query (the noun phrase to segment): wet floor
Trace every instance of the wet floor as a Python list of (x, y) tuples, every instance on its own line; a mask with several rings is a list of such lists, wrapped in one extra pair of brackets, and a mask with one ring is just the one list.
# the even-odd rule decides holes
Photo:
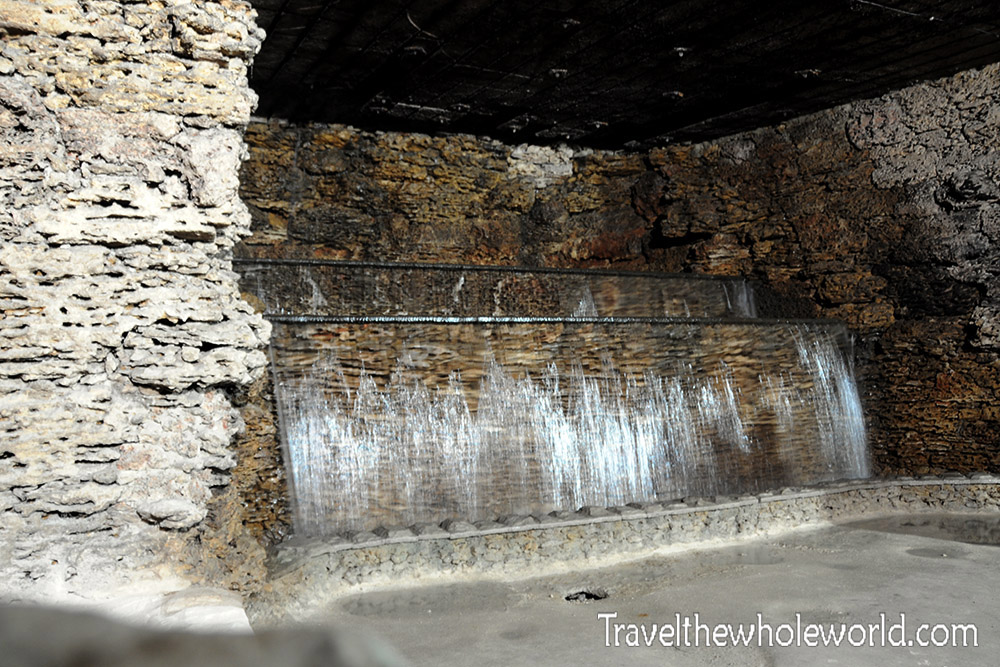
[(816, 528), (721, 548), (686, 551), (599, 569), (505, 582), (463, 582), (403, 590), (379, 591), (340, 599), (330, 605), (329, 621), (339, 627), (373, 632), (389, 640), (416, 665), (735, 665), (996, 665), (1000, 649), (1000, 551), (1000, 514), (907, 516)]
[(864, 529), (920, 536), (973, 544), (1000, 546), (1000, 516), (986, 515), (931, 514), (921, 515), (894, 516), (853, 522), (847, 525)]

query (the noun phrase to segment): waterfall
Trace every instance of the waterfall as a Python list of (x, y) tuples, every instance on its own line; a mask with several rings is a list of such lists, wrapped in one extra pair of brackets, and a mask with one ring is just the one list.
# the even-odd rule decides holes
[[(654, 275), (418, 266), (315, 264), (300, 278), (304, 266), (260, 263), (243, 273), (272, 310), (275, 389), (293, 492), (296, 532), (312, 535), (457, 518), (472, 521), (586, 506), (610, 506), (695, 495), (734, 494), (869, 475), (863, 415), (852, 374), (850, 334), (840, 323), (820, 321), (779, 321), (755, 318), (752, 293), (742, 281)], [(269, 284), (286, 290), (299, 279), (298, 298), (277, 302)], [(635, 314), (643, 302), (657, 311), (649, 317)], [(415, 300), (388, 303), (410, 291)], [(316, 313), (318, 306), (340, 310)]]

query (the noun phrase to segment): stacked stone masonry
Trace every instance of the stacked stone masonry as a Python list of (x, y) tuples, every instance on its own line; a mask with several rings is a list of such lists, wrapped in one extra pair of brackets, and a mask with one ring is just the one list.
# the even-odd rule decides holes
[(240, 0), (135, 2), (66, 0), (46, 2), (0, 0), (0, 302), (3, 314), (0, 341), (0, 563), (4, 598), (114, 595), (124, 587), (144, 582), (167, 589), (205, 578), (233, 586), (260, 575), (260, 549), (244, 533), (229, 479), (237, 457), (230, 441), (243, 425), (232, 398), (263, 373), (269, 325), (240, 299), (231, 265), (232, 247), (249, 230), (249, 216), (238, 195), (238, 168), (245, 154), (242, 133), (255, 99), (247, 84), (247, 68), (263, 37), (249, 4)]
[(758, 130), (702, 144), (670, 146), (640, 154), (551, 147), (511, 146), (476, 137), (364, 132), (341, 126), (295, 125), (273, 120), (250, 123), (247, 136), (251, 157), (244, 165), (242, 191), (253, 216), (253, 234), (238, 250), (246, 256), (451, 262), (564, 267), (595, 267), (742, 275), (757, 281), (762, 312), (779, 316), (841, 318), (858, 334), (856, 368), (861, 383), (875, 466), (880, 474), (917, 474), (1000, 469), (1000, 335), (1000, 65), (993, 65)]

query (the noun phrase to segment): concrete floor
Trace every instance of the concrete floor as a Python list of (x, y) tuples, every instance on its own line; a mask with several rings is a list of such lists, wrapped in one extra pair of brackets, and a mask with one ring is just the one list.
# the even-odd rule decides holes
[[(338, 600), (330, 605), (328, 619), (338, 629), (372, 632), (388, 640), (416, 665), (474, 665), (478, 667), (522, 665), (876, 665), (880, 667), (924, 665), (997, 666), (1000, 652), (1000, 515), (920, 515), (808, 529), (740, 545), (676, 553), (603, 569), (509, 582), (467, 582), (405, 590), (372, 592)], [(759, 612), (783, 643), (790, 640), (799, 613), (803, 629), (810, 624), (846, 624), (848, 631), (840, 647), (760, 647), (755, 635), (748, 646), (706, 646), (706, 629), (695, 632), (695, 621), (705, 625), (754, 623)], [(662, 636), (671, 646), (660, 645), (659, 625), (677, 623), (675, 613), (690, 620), (689, 645), (676, 646), (682, 637)], [(951, 624), (976, 624), (979, 647), (950, 647)], [(891, 647), (849, 646), (870, 636), (880, 645), (882, 630), (867, 627), (878, 622), (885, 613), (888, 638), (915, 644)], [(918, 627), (923, 624), (949, 626), (921, 632), (919, 639), (949, 640), (948, 647), (916, 646)], [(568, 602), (565, 596), (585, 592), (604, 599)], [(642, 631), (654, 641), (652, 646), (627, 647), (629, 640), (644, 642)], [(624, 624), (615, 647), (615, 623)], [(897, 626), (905, 613), (905, 637)], [(803, 640), (816, 640), (804, 629)], [(598, 614), (618, 614), (603, 621)]]

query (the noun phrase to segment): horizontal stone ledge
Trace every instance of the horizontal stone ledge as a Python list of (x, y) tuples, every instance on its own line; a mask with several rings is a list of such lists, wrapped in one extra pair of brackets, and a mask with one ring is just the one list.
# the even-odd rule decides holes
[(247, 611), (255, 626), (309, 620), (327, 610), (331, 600), (356, 593), (450, 579), (506, 580), (606, 565), (663, 554), (668, 550), (717, 546), (831, 523), (898, 514), (927, 515), (936, 511), (996, 517), (1000, 511), (1000, 476), (979, 474), (968, 477), (926, 477), (903, 480), (872, 480), (827, 484), (821, 488), (793, 489), (738, 498), (694, 499), (668, 503), (637, 503), (626, 508), (607, 508), (607, 515), (588, 507), (582, 512), (555, 512), (539, 517), (509, 517), (510, 526), (494, 521), (477, 526), (460, 521), (421, 525), (410, 529), (389, 529), (323, 538), (292, 539), (273, 550), (268, 587), (247, 599)]
[(664, 517), (702, 513), (714, 513), (756, 505), (779, 504), (825, 496), (834, 496), (850, 492), (931, 486), (1000, 485), (1000, 476), (982, 472), (967, 474), (953, 473), (900, 478), (834, 481), (805, 488), (790, 487), (752, 495), (732, 496), (696, 497), (645, 503), (633, 503), (627, 506), (602, 508), (590, 506), (575, 512), (559, 511), (537, 516), (525, 515), (502, 518), (498, 521), (482, 521), (475, 523), (449, 519), (440, 524), (421, 524), (409, 527), (380, 526), (370, 531), (358, 531), (323, 537), (293, 538), (275, 547), (278, 562), (292, 560), (306, 552), (311, 557), (343, 550), (374, 548), (389, 545), (442, 539), (453, 540), (535, 531), (540, 531), (611, 522), (635, 522)]

